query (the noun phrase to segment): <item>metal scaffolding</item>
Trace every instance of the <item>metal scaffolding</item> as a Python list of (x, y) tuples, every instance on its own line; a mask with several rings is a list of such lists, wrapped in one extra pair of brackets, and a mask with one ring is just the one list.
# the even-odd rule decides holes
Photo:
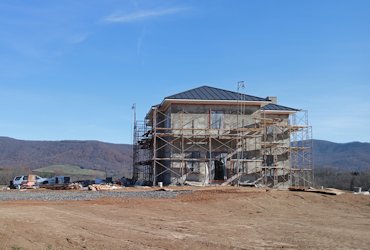
[(135, 180), (150, 181), (152, 178), (152, 153), (153, 153), (151, 144), (153, 140), (152, 139), (150, 131), (152, 131), (148, 121), (134, 121), (133, 148), (133, 179)]
[(313, 186), (312, 147), (312, 128), (308, 124), (308, 116), (306, 111), (294, 113), (283, 118), (265, 111), (259, 110), (250, 115), (249, 122), (246, 122), (245, 104), (240, 101), (238, 109), (236, 122), (226, 129), (218, 125), (217, 115), (210, 109), (207, 115), (207, 126), (202, 128), (195, 126), (197, 120), (205, 118), (205, 114), (191, 114), (192, 120), (183, 118), (189, 113), (182, 111), (177, 113), (176, 122), (177, 126), (172, 126), (171, 119), (171, 113), (165, 113), (157, 107), (153, 107), (145, 121), (135, 121), (134, 130), (134, 179), (138, 180), (147, 185), (156, 185), (160, 182), (182, 185), (197, 174), (205, 177), (200, 181), (202, 185), (217, 184), (225, 185), (230, 184), (242, 184), (261, 185), (271, 187), (304, 186)]
[(301, 186), (306, 187), (313, 186), (314, 182), (313, 168), (312, 149), (313, 145), (312, 134), (312, 126), (309, 125), (308, 120), (308, 111), (302, 111), (294, 114), (290, 116), (290, 133), (291, 143), (290, 147), (291, 169), (291, 178), (292, 186)]

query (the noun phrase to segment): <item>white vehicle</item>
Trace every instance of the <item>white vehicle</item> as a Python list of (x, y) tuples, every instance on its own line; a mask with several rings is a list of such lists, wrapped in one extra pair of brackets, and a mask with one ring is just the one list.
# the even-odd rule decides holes
[[(27, 183), (28, 179), (28, 175), (21, 175), (23, 176), (18, 176), (14, 177), (13, 182), (13, 187), (18, 188), (20, 188), (22, 184)], [(43, 178), (39, 176), (36, 175), (36, 185), (42, 184), (43, 182), (47, 180), (47, 178)]]

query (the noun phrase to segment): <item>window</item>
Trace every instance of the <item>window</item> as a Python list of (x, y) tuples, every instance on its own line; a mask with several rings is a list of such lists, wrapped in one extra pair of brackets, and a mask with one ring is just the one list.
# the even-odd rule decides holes
[(267, 155), (264, 160), (264, 164), (267, 166), (273, 166), (274, 162), (274, 158), (273, 155)]
[(219, 111), (211, 111), (211, 128), (214, 129), (219, 129), (223, 128), (223, 112)]

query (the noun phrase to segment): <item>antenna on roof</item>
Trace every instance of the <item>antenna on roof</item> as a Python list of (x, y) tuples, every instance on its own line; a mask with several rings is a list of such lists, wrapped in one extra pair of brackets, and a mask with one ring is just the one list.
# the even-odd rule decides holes
[(136, 112), (136, 103), (133, 103), (131, 107), (132, 113), (132, 118), (131, 132), (131, 136), (133, 144), (133, 158), (132, 156), (133, 161), (131, 171), (131, 178), (135, 178), (134, 174), (135, 170), (134, 171), (135, 159), (135, 146), (138, 142), (136, 140), (137, 129)]
[[(240, 131), (239, 128), (243, 128), (245, 124), (244, 123), (245, 107), (245, 103), (243, 102), (245, 98), (245, 95), (241, 93), (241, 89), (245, 90), (245, 82), (243, 81), (238, 81), (237, 84), (238, 99), (237, 102), (238, 109), (237, 114), (237, 132), (239, 136), (243, 136), (241, 133), (241, 129)], [(245, 146), (244, 144), (244, 140), (240, 138), (236, 140), (238, 140), (238, 145), (241, 145), (242, 151), (237, 153), (237, 174), (239, 175), (243, 170), (244, 166), (244, 162), (242, 162), (242, 159), (244, 159), (244, 150)], [(237, 184), (238, 185), (239, 185), (240, 177), (239, 178)]]
[(136, 103), (133, 103), (132, 107), (131, 107), (133, 114), (133, 118), (134, 128), (136, 125)]
[(238, 97), (238, 102), (244, 100), (245, 97), (246, 96), (241, 93), (241, 89), (243, 89), (244, 91), (245, 87), (245, 82), (243, 81), (238, 81), (237, 84), (237, 91), (238, 95), (239, 99)]
[(245, 88), (245, 84), (244, 81), (239, 81), (237, 82), (238, 86), (237, 87), (238, 93), (241, 88), (244, 89)]

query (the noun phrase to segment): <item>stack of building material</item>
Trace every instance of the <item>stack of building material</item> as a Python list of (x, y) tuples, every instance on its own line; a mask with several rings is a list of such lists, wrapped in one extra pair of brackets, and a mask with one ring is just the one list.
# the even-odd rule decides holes
[(344, 191), (337, 189), (331, 188), (327, 188), (317, 189), (310, 187), (311, 188), (299, 187), (289, 187), (290, 192), (291, 191), (295, 191), (310, 192), (323, 194), (332, 195), (340, 195), (345, 193)]
[(340, 195), (346, 193), (342, 190), (332, 188), (318, 189), (311, 188), (305, 191), (310, 192), (312, 192), (324, 194), (333, 195)]
[(71, 190), (75, 190), (73, 189), (78, 190), (79, 190), (83, 188), (81, 184), (77, 183), (72, 183), (68, 184), (68, 185), (66, 189)]
[(27, 178), (27, 181), (24, 181), (22, 184), (22, 188), (34, 188), (36, 185), (36, 175), (29, 174)]
[(117, 185), (101, 184), (93, 184), (88, 186), (88, 189), (92, 191), (96, 191), (113, 190), (122, 189), (123, 187)]

